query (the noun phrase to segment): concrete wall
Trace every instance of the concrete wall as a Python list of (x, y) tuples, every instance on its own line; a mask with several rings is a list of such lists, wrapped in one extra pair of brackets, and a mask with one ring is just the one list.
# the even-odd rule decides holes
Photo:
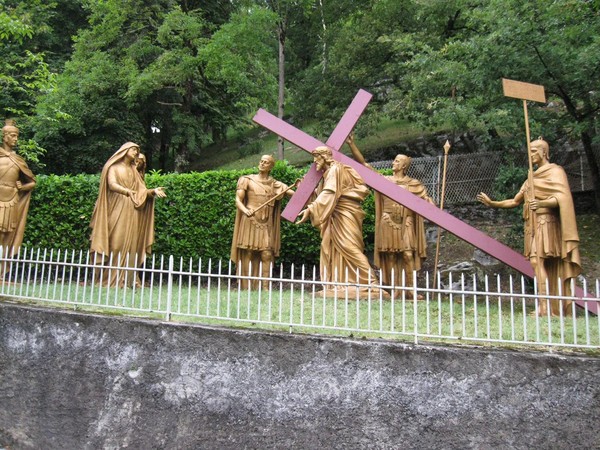
[(0, 303), (0, 448), (88, 449), (105, 448), (470, 448), (591, 448), (599, 444), (600, 402), (600, 359), (593, 357), (456, 347), (413, 346), (383, 341), (354, 340), (221, 329), (54, 311)]

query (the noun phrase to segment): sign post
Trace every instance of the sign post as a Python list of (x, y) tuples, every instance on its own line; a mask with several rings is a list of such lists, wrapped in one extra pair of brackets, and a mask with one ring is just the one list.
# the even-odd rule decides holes
[[(527, 100), (544, 103), (547, 102), (543, 86), (502, 78), (504, 96), (521, 99), (523, 102), (524, 115), (529, 168), (528, 175), (529, 193), (531, 200), (535, 199), (535, 195), (533, 179), (533, 168), (530, 141), (531, 143), (527, 105)], [(532, 235), (535, 231), (535, 213), (532, 217)]]

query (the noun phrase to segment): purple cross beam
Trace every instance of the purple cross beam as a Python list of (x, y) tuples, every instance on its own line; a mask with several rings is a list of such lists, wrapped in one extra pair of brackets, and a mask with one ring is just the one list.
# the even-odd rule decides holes
[[(272, 115), (263, 109), (259, 109), (253, 119), (257, 123), (274, 132), (286, 140), (311, 153), (316, 147), (326, 145), (333, 150), (334, 155), (340, 155), (339, 150), (355, 126), (372, 97), (367, 91), (360, 90), (353, 100), (340, 121), (325, 144)], [(291, 222), (295, 221), (298, 215), (314, 191), (323, 174), (316, 169), (314, 162), (282, 213), (282, 217)]]
[[(309, 153), (319, 146), (326, 145), (332, 148), (333, 158), (337, 161), (355, 169), (368, 186), (420, 215), (523, 274), (533, 279), (535, 275), (529, 260), (522, 255), (475, 228), (393, 183), (382, 175), (350, 158), (339, 151), (371, 99), (372, 95), (364, 90), (360, 90), (325, 144), (264, 110), (260, 109), (253, 118), (255, 122)], [(281, 215), (287, 220), (293, 222), (306, 204), (322, 176), (313, 164)], [(583, 290), (576, 286), (576, 296), (582, 298), (575, 303), (597, 314), (598, 306), (596, 302), (585, 302)]]

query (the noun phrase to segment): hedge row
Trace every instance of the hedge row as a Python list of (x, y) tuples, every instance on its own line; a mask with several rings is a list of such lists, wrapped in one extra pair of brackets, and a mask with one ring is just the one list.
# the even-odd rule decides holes
[[(208, 259), (228, 261), (235, 216), (235, 191), (238, 178), (242, 175), (257, 172), (250, 170), (210, 171), (201, 173), (179, 174), (165, 174), (153, 173), (145, 175), (148, 188), (160, 186), (165, 187), (168, 197), (156, 200), (155, 215), (156, 240), (153, 249), (154, 253), (182, 257), (186, 260)], [(98, 192), (99, 175), (59, 176), (38, 176), (38, 184), (33, 192), (24, 242), (28, 248), (43, 248), (85, 250), (89, 248), (89, 224)], [(309, 224), (295, 225), (282, 219), (282, 247), (279, 262), (310, 265), (318, 263), (320, 238), (318, 231)], [(288, 184), (303, 176), (306, 170), (297, 169), (278, 161), (272, 172), (274, 177)], [(367, 214), (364, 229), (365, 242), (372, 248), (374, 227), (373, 212), (373, 200), (371, 194), (363, 206)]]

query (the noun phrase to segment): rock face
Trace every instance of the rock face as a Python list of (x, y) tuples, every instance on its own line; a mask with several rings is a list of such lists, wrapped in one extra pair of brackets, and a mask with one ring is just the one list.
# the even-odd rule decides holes
[[(452, 154), (465, 154), (492, 151), (512, 151), (501, 146), (500, 142), (491, 140), (468, 132), (456, 135), (444, 133), (436, 134), (424, 134), (417, 138), (386, 147), (383, 147), (371, 152), (367, 155), (368, 161), (391, 160), (398, 154), (405, 154), (412, 157), (439, 156), (443, 154), (443, 149), (444, 143), (448, 140), (452, 145)], [(569, 142), (565, 137), (557, 141), (550, 142), (552, 156), (560, 153), (579, 152), (583, 152), (583, 147), (580, 141), (573, 142)]]
[(210, 328), (137, 319), (105, 317), (0, 304), (0, 447), (19, 448), (366, 448), (594, 448), (600, 440), (598, 425), (600, 418), (600, 358), (569, 354), (498, 350), (470, 347), (416, 346), (381, 340), (374, 341)]
[(484, 252), (476, 248), (473, 253), (473, 260), (477, 263), (484, 267), (493, 267), (501, 264), (501, 262), (494, 258), (488, 255)]
[(399, 143), (395, 145), (384, 147), (369, 153), (368, 159), (373, 161), (380, 160), (391, 160), (398, 154), (405, 154), (412, 157), (437, 156), (443, 153), (443, 146), (447, 139), (452, 143), (452, 154), (459, 154), (480, 152), (489, 150), (479, 137), (467, 133), (462, 135), (453, 136), (446, 134), (438, 134), (434, 135), (428, 134), (409, 141)]

